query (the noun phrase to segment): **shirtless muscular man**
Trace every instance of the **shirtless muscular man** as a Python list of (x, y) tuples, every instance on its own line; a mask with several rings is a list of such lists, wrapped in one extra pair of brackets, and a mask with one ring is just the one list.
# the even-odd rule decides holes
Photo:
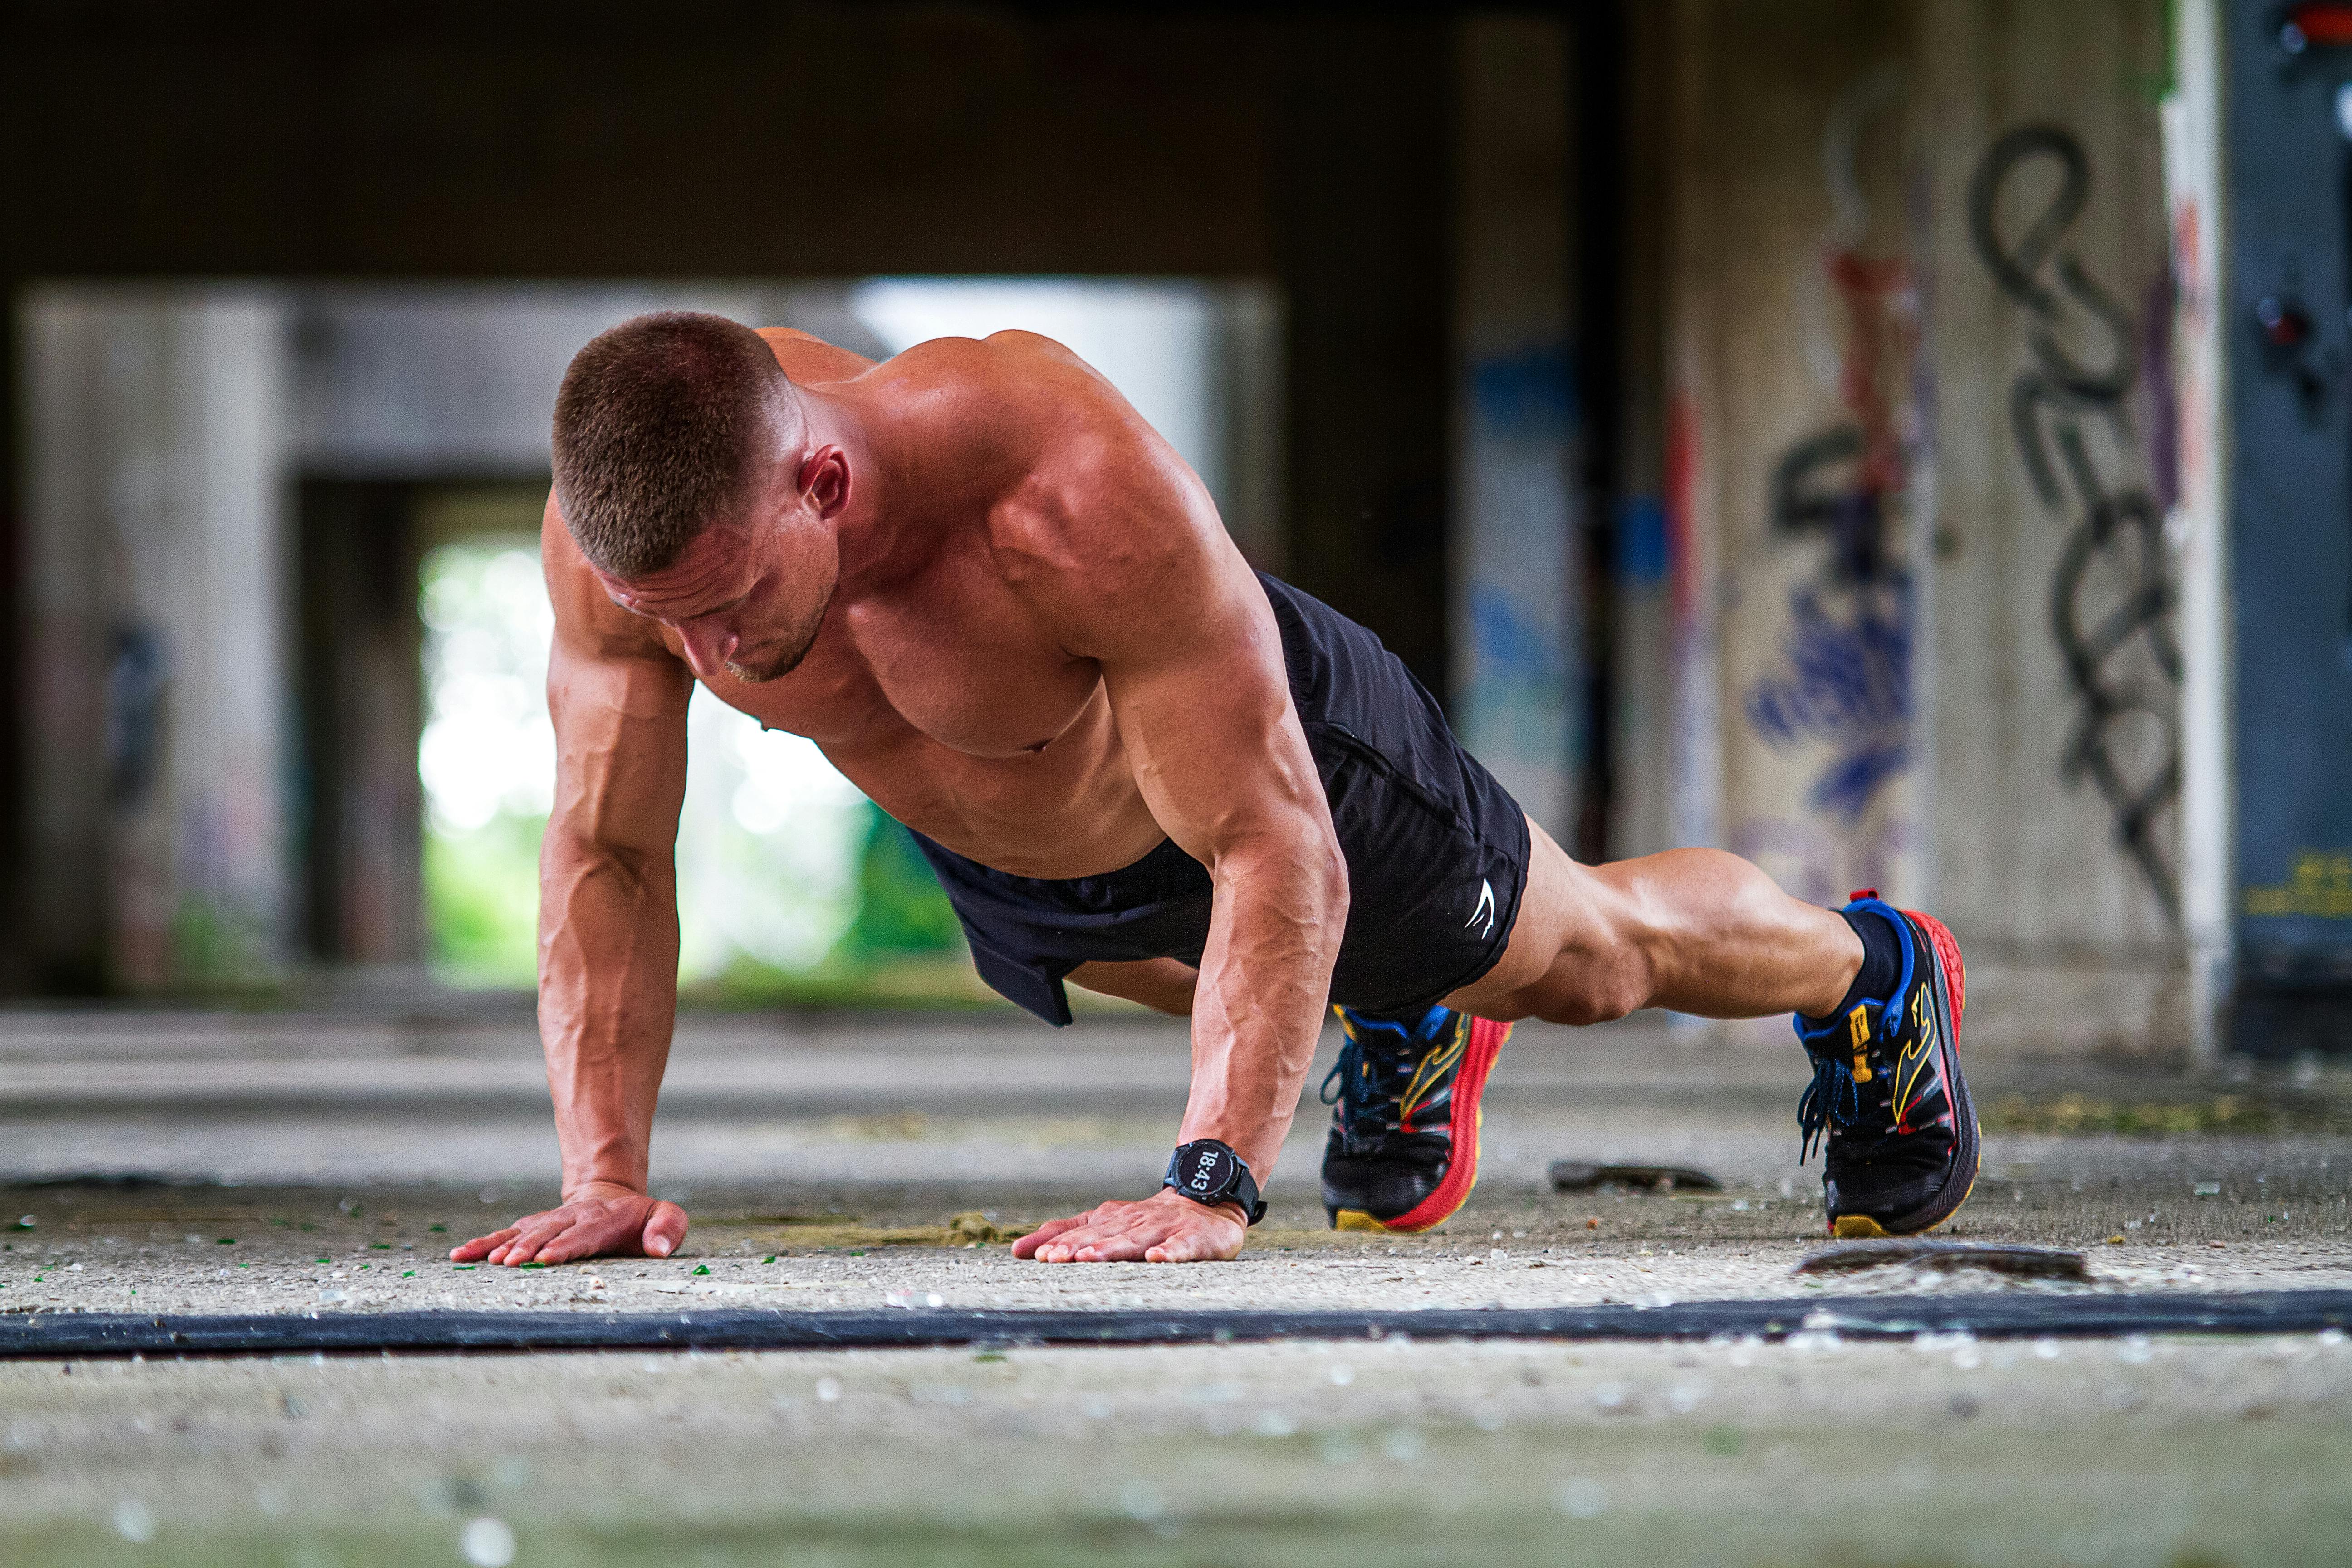
[(677, 942), (674, 860), (693, 681), (770, 727), (802, 734), (918, 839), (959, 913), (982, 977), (1048, 1023), (1068, 1023), (1066, 982), (1191, 1017), (1191, 1094), (1165, 1186), (1041, 1226), (1014, 1252), (1045, 1261), (1228, 1259), (1238, 1253), (1300, 1098), (1327, 1005), (1346, 1029), (1321, 1186), (1334, 1225), (1423, 1230), (1458, 1210), (1476, 1176), (1479, 1095), (1512, 1019), (1585, 1025), (1654, 1005), (1719, 1018), (1792, 1013), (1815, 1074), (1799, 1111), (1806, 1146), (1824, 1137), (1827, 1215), (1837, 1235), (1917, 1233), (1949, 1216), (1974, 1182), (1979, 1131), (1955, 1051), (1966, 986), (1958, 947), (1940, 922), (1861, 894), (1839, 911), (1799, 902), (1734, 855), (1695, 847), (1596, 867), (1575, 864), (1453, 738), (1435, 702), (1369, 631), (1243, 562), (1196, 475), (1098, 374), (1051, 340), (1019, 331), (927, 342), (878, 364), (802, 333), (668, 312), (617, 325), (578, 353), (559, 394), (542, 552), (556, 620), (549, 683), (559, 774), (541, 862), (540, 1017), (562, 1152), (562, 1204), (455, 1249), (501, 1265), (676, 1251), (688, 1216), (647, 1194), (650, 1129), (674, 1020)]

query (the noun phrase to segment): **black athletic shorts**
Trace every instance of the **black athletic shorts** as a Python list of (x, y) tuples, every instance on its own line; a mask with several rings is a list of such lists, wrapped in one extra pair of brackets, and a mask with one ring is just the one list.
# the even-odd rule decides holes
[[(1349, 878), (1351, 902), (1332, 983), (1332, 1001), (1381, 1015), (1422, 1009), (1483, 975), (1503, 953), (1524, 889), (1531, 840), (1526, 816), (1496, 779), (1455, 742), (1435, 700), (1373, 634), (1300, 591), (1259, 574), (1281, 633), (1292, 696), (1320, 775)], [(1055, 1026), (1072, 1022), (1063, 980), (1079, 963), (1172, 957), (1198, 965), (1210, 929), (1213, 887), (1207, 869), (1169, 839), (1130, 867), (1074, 880), (1019, 877), (980, 865), (919, 833), (914, 836), (961, 918), (979, 975), (1000, 994)]]

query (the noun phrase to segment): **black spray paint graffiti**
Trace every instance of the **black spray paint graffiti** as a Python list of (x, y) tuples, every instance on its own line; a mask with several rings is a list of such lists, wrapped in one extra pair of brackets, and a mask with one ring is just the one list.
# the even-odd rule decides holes
[[(2089, 778), (2109, 806), (2117, 844), (2131, 857), (2168, 914), (2179, 916), (2176, 878), (2155, 828), (2181, 785), (2178, 712), (2181, 662), (2169, 621), (2173, 601), (2160, 508), (2142, 487), (2110, 489), (2092, 458), (2085, 430), (2103, 422), (2125, 448), (2130, 437), (2125, 401), (2137, 371), (2137, 340), (2129, 312), (2089, 277), (2075, 255), (2059, 246), (2087, 202), (2092, 180), (2087, 158), (2075, 137), (2059, 127), (2033, 124), (2006, 133), (1990, 149), (1969, 182), (1969, 214), (1975, 250), (2003, 292), (2032, 314), (2032, 364), (2011, 383), (2009, 415), (2021, 457), (2042, 507), (2074, 520), (2051, 584), (2050, 621), (2077, 710), (2061, 766), (2069, 784)], [(2004, 188), (2017, 170), (2038, 160), (2055, 164), (2056, 186), (2046, 204), (2013, 241), (2004, 241), (1995, 220)], [(2118, 727), (2141, 723), (2159, 738), (2130, 777)], [(2069, 329), (2108, 345), (2104, 365), (2078, 361), (2061, 342)]]

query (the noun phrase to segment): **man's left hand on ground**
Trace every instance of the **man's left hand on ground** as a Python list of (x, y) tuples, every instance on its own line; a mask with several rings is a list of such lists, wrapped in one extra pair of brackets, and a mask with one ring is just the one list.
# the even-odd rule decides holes
[(1241, 1252), (1248, 1228), (1236, 1204), (1208, 1207), (1165, 1188), (1150, 1199), (1134, 1202), (1110, 1200), (1082, 1215), (1050, 1221), (1013, 1244), (1013, 1256), (1051, 1263), (1137, 1261), (1164, 1263), (1232, 1259)]
[(460, 1264), (483, 1261), (513, 1268), (527, 1263), (556, 1264), (601, 1256), (670, 1257), (682, 1241), (690, 1222), (681, 1206), (613, 1183), (590, 1183), (575, 1190), (560, 1207), (526, 1216), (514, 1225), (464, 1243), (451, 1251), (450, 1257)]

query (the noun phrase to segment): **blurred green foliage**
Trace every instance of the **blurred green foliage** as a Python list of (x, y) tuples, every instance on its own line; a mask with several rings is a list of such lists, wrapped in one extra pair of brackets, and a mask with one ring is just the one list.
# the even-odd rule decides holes
[[(857, 913), (842, 938), (818, 965), (794, 972), (740, 957), (713, 980), (687, 988), (690, 1000), (720, 1005), (929, 1006), (989, 1005), (993, 1000), (971, 973), (957, 918), (907, 829), (869, 805), (859, 865)], [(427, 831), (425, 853), (425, 895), (434, 967), (445, 981), (466, 987), (529, 989), (536, 979), (537, 861), (545, 818), (501, 812), (482, 827), (467, 832)]]
[(835, 952), (852, 963), (898, 954), (948, 952), (961, 949), (961, 928), (952, 909), (908, 830), (880, 809), (867, 805), (868, 825), (858, 873), (858, 908), (855, 920)]
[(424, 849), (425, 888), (432, 963), (445, 982), (467, 987), (532, 989), (536, 983), (537, 866), (545, 817), (501, 812), (478, 829), (455, 833), (428, 828)]
[(864, 835), (856, 881), (857, 910), (847, 929), (819, 964), (795, 972), (740, 956), (718, 977), (684, 992), (695, 1003), (721, 1006), (992, 1008), (1006, 1005), (979, 982), (967, 958), (960, 922), (908, 830), (870, 803), (864, 806)]

